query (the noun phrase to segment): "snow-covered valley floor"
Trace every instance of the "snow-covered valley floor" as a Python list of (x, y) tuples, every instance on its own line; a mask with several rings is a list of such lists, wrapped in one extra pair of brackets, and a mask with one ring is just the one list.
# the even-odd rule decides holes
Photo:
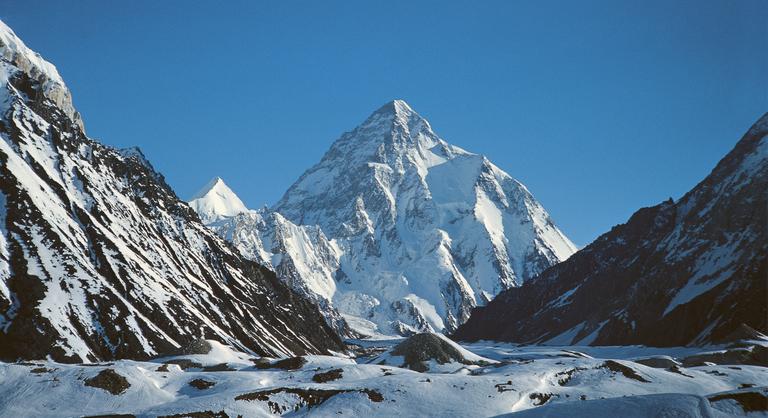
[[(358, 342), (368, 354), (355, 359), (336, 356), (310, 356), (285, 360), (256, 358), (213, 342), (209, 353), (161, 358), (146, 362), (124, 360), (105, 364), (63, 364), (46, 361), (22, 363), (0, 363), (0, 417), (75, 417), (120, 414), (142, 417), (168, 416), (191, 417), (340, 416), (363, 417), (440, 417), (551, 416), (651, 416), (688, 417), (768, 416), (764, 409), (768, 383), (768, 368), (754, 365), (690, 365), (691, 356), (708, 350), (699, 348), (589, 347), (518, 346), (488, 342), (469, 344), (456, 348), (471, 364), (426, 362), (429, 370), (423, 373), (391, 365), (399, 361), (391, 348), (402, 340), (385, 341)], [(688, 356), (688, 365), (679, 363)]]

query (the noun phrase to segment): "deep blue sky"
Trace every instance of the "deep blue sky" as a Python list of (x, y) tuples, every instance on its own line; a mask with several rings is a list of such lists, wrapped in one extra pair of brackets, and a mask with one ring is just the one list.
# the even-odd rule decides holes
[(768, 109), (768, 2), (763, 0), (683, 1), (503, 1), (493, 2), (383, 1), (229, 2), (225, 5), (171, 1), (66, 1), (0, 0), (0, 16), (26, 43), (56, 65), (67, 82), (90, 135), (116, 147), (139, 145), (182, 198), (187, 198), (214, 176), (219, 175), (252, 207), (274, 203), (305, 169), (314, 164), (341, 133), (351, 129), (386, 101), (402, 97), (430, 121), (437, 132), (449, 142), (486, 156), (526, 185), (551, 213), (557, 223), (578, 245), (584, 245), (638, 209), (684, 193), (704, 177), (758, 117)]

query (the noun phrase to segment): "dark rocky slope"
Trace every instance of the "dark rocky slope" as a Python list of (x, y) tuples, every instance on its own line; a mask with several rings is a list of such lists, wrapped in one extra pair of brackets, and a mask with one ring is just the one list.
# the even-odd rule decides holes
[(469, 321), (452, 336), (460, 340), (488, 339), (528, 343), (539, 342), (604, 345), (643, 344), (657, 346), (668, 346), (717, 342), (726, 338), (743, 324), (765, 333), (767, 327), (768, 236), (768, 113), (758, 121), (706, 178), (677, 202), (671, 200), (638, 211), (624, 224), (615, 227), (566, 261), (547, 270), (523, 286), (505, 291), (485, 307), (474, 310)]
[(286, 287), (272, 272), (243, 257), (199, 222), (198, 216), (176, 195), (138, 150), (115, 150), (86, 137), (79, 116), (71, 104), (70, 95), (53, 66), (25, 47), (7, 26), (0, 22), (0, 359), (9, 360), (51, 357), (58, 361), (90, 361), (123, 358), (145, 358), (170, 351), (200, 338), (214, 339), (269, 356), (315, 353), (344, 349), (338, 337), (326, 325), (315, 306)]

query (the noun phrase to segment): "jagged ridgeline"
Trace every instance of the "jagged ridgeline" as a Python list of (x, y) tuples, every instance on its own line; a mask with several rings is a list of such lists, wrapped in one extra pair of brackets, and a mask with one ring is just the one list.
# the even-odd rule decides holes
[(617, 226), (566, 261), (547, 270), (524, 286), (503, 292), (487, 306), (474, 311), (469, 321), (457, 330), (455, 338), (467, 340), (489, 339), (529, 343), (615, 345), (641, 344), (655, 346), (697, 345), (730, 341), (745, 329), (766, 333), (768, 317), (768, 233), (768, 113), (756, 122), (708, 176), (678, 201), (669, 200), (653, 207), (640, 209), (625, 224)]
[(90, 361), (123, 358), (143, 358), (161, 354), (199, 338), (214, 339), (265, 355), (320, 353), (343, 349), (341, 341), (323, 320), (315, 306), (289, 289), (269, 270), (245, 258), (200, 223), (198, 216), (177, 196), (137, 149), (117, 150), (89, 139), (71, 101), (71, 96), (55, 67), (27, 48), (5, 24), (0, 23), (0, 360), (51, 357), (58, 361)]

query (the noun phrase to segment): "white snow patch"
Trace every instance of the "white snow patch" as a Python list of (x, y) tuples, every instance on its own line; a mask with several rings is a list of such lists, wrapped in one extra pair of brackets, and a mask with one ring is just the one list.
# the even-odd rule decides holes
[(210, 223), (226, 217), (230, 217), (249, 211), (237, 195), (227, 186), (221, 178), (216, 177), (191, 198), (189, 204), (198, 214), (204, 223)]

